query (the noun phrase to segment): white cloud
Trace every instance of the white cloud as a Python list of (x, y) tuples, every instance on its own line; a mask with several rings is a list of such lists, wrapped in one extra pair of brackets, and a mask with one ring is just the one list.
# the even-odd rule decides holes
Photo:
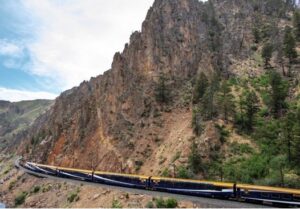
[(23, 47), (20, 46), (14, 43), (12, 43), (6, 40), (2, 39), (0, 39), (0, 55), (3, 55), (16, 57), (21, 55), (23, 51)]
[(128, 1), (120, 0), (66, 0), (62, 1), (58, 0), (23, 0), (22, 2), (30, 13), (38, 20), (39, 26), (34, 32), (37, 39), (32, 43), (28, 47), (33, 59), (33, 65), (29, 72), (34, 74), (51, 78), (59, 89), (64, 90), (77, 85), (84, 80), (88, 80), (92, 76), (97, 76), (110, 68), (113, 56), (115, 52), (123, 50), (125, 43), (129, 41), (130, 34), (135, 30), (139, 30), (148, 10), (152, 4), (154, 0), (132, 0)]
[(23, 90), (19, 90), (4, 88), (0, 87), (0, 100), (4, 100), (14, 102), (26, 100), (45, 99), (54, 99), (58, 96), (57, 95), (46, 92), (35, 92)]

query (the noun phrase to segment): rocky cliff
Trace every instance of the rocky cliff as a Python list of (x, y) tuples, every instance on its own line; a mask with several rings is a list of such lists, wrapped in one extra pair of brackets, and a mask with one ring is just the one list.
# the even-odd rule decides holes
[[(65, 166), (116, 171), (157, 173), (162, 165), (172, 163), (172, 157), (177, 151), (181, 153), (180, 162), (186, 162), (191, 140), (194, 136), (191, 126), (191, 119), (192, 115), (191, 101), (183, 99), (190, 94), (190, 87), (199, 73), (204, 72), (209, 78), (216, 72), (226, 79), (238, 75), (252, 76), (253, 72), (251, 63), (253, 51), (251, 47), (253, 42), (252, 28), (262, 17), (266, 22), (276, 18), (269, 10), (268, 5), (255, 1), (227, 0), (214, 0), (204, 3), (197, 0), (156, 0), (149, 10), (140, 32), (134, 32), (122, 53), (116, 53), (110, 70), (95, 78), (61, 94), (47, 113), (38, 118), (26, 138), (18, 149), (26, 158), (39, 162)], [(213, 124), (207, 123), (206, 132), (201, 140), (204, 159), (215, 146), (220, 146), (220, 134)], [(167, 88), (172, 89), (169, 103), (161, 104), (155, 99), (155, 89), (162, 74), (165, 78)], [(152, 165), (152, 170), (142, 168), (147, 164), (147, 168)], [(262, 68), (258, 67), (256, 73)], [(167, 151), (169, 156), (164, 156)]]

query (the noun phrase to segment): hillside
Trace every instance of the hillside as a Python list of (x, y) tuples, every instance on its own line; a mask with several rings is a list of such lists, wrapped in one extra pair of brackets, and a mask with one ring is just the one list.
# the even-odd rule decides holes
[[(172, 156), (162, 156), (160, 152), (173, 151), (174, 158), (178, 158), (178, 166), (186, 167), (192, 141), (197, 144), (203, 161), (209, 161), (227, 148), (220, 139), (223, 132), (228, 132), (228, 127), (232, 127), (229, 141), (239, 146), (240, 138), (252, 148), (257, 148), (258, 141), (250, 140), (255, 133), (252, 122), (241, 127), (239, 123), (247, 123), (247, 121), (236, 121), (238, 117), (243, 117), (243, 112), (239, 113), (239, 101), (249, 94), (244, 90), (253, 89), (258, 100), (267, 100), (269, 89), (268, 80), (271, 71), (281, 73), (283, 66), (286, 70), (285, 75), (282, 79), (290, 84), (289, 99), (295, 101), (297, 96), (298, 60), (294, 59), (292, 64), (282, 56), (282, 62), (279, 61), (280, 43), (273, 40), (283, 40), (286, 25), (292, 26), (292, 12), (282, 1), (262, 3), (255, 1), (213, 1), (202, 3), (196, 0), (174, 1), (164, 1), (156, 0), (142, 25), (142, 31), (133, 33), (123, 52), (115, 54), (111, 70), (62, 94), (55, 102), (52, 108), (33, 125), (34, 131), (26, 138), (31, 148), (27, 155), (22, 144), (20, 151), (35, 161), (57, 165), (134, 173), (139, 172), (159, 175), (173, 163)], [(201, 107), (201, 98), (193, 93), (201, 81), (197, 80), (203, 74), (212, 85), (207, 88), (207, 106)], [(232, 94), (236, 109), (228, 112), (228, 116), (224, 117), (222, 112), (231, 101), (223, 101), (224, 108), (218, 104), (217, 97), (221, 99), (223, 93), (225, 97)], [(269, 42), (275, 44), (268, 62), (269, 66), (265, 66), (262, 56), (264, 45)], [(195, 135), (192, 128), (193, 112), (200, 117), (203, 134)], [(268, 120), (272, 110), (267, 101), (261, 101), (259, 109), (266, 112), (266, 117), (255, 119)], [(218, 94), (218, 85), (226, 85), (221, 88)], [(259, 34), (259, 41), (256, 33), (256, 29)], [(227, 143), (228, 150), (232, 146)], [(221, 92), (227, 88), (228, 92)], [(197, 102), (195, 96), (199, 97)]]
[(18, 139), (24, 137), (24, 131), (33, 124), (34, 120), (42, 114), (47, 110), (48, 110), (51, 105), (54, 101), (44, 100), (36, 100), (34, 101), (27, 101), (17, 102), (13, 103), (5, 101), (0, 101), (0, 150), (4, 151), (15, 144), (19, 144)]
[(134, 32), (124, 50), (115, 54), (111, 68), (103, 74), (61, 94), (48, 111), (37, 119), (19, 145), (14, 148), (28, 160), (43, 163), (71, 167), (129, 173), (142, 173), (148, 175), (173, 176), (184, 178), (207, 179), (300, 188), (300, 142), (299, 138), (300, 122), (299, 84), (300, 74), (299, 12), (288, 1), (278, 0), (259, 1), (255, 0), (212, 0), (205, 3), (194, 0), (156, 0), (149, 10), (140, 32)]

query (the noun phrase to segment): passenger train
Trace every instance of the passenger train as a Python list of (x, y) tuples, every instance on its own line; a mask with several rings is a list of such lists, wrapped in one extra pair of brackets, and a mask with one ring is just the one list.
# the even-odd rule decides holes
[(138, 175), (123, 174), (95, 171), (74, 169), (44, 165), (28, 162), (21, 162), (20, 166), (35, 173), (37, 173), (64, 178), (82, 181), (91, 182), (108, 185), (132, 188), (141, 189), (186, 195), (212, 198), (225, 199), (248, 202), (263, 204), (270, 204), (285, 207), (300, 207), (300, 190), (294, 189), (281, 188), (262, 186), (258, 186), (243, 184), (193, 180), (170, 178), (157, 177)]

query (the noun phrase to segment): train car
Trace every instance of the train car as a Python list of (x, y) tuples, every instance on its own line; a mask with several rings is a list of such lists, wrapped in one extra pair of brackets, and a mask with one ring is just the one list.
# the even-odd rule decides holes
[(74, 169), (61, 167), (57, 167), (57, 176), (60, 177), (76, 180), (92, 182), (93, 180), (93, 172), (89, 170)]
[(48, 175), (56, 176), (57, 174), (57, 168), (53, 166), (48, 166), (39, 164), (31, 163), (31, 164), (35, 166), (36, 170), (40, 173)]
[(175, 193), (179, 194), (196, 196), (209, 197), (222, 198), (224, 199), (231, 198), (235, 197), (235, 190), (234, 192), (235, 185), (232, 183), (225, 183), (206, 181), (189, 180), (183, 179), (167, 178), (155, 177), (151, 177), (151, 188), (154, 190), (171, 193)]
[(116, 186), (127, 187), (132, 188), (145, 189), (149, 188), (150, 184), (149, 180), (150, 178), (149, 176), (137, 175), (123, 174), (104, 172), (94, 172), (93, 177), (93, 182), (110, 185)]
[(26, 169), (34, 172), (39, 172), (38, 167), (37, 169), (37, 165), (36, 167), (34, 163), (26, 162), (24, 164), (20, 164)]
[(252, 202), (265, 203), (269, 203), (275, 205), (280, 205), (287, 206), (285, 205), (294, 206), (300, 206), (300, 190), (295, 189), (281, 188), (262, 186), (258, 186), (243, 184), (237, 184), (237, 188), (239, 192), (239, 197), (247, 201)]

